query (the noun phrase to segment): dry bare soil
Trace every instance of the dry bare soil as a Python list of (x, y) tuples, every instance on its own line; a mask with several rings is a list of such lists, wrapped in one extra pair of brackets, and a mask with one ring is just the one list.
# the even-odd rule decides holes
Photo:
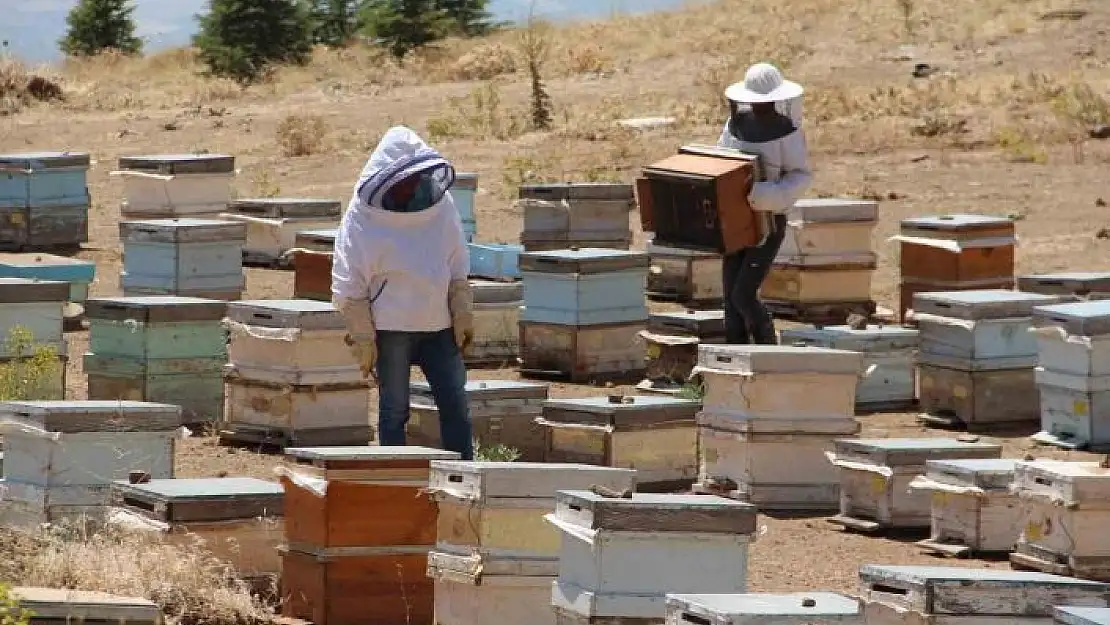
[[(97, 261), (93, 296), (118, 295), (120, 183), (108, 177), (119, 155), (207, 150), (237, 156), (239, 196), (274, 195), (347, 199), (358, 171), (383, 130), (394, 124), (407, 124), (430, 139), (463, 170), (481, 175), (477, 209), (480, 240), (506, 242), (518, 239), (522, 217), (510, 207), (515, 187), (525, 181), (631, 180), (638, 168), (672, 153), (682, 142), (715, 141), (724, 118), (721, 90), (754, 61), (771, 60), (806, 87), (806, 130), (817, 173), (814, 195), (863, 197), (882, 200), (874, 247), (881, 257), (873, 294), (887, 308), (895, 305), (897, 268), (890, 238), (902, 217), (958, 212), (1012, 215), (1019, 220), (1018, 272), (1107, 269), (1109, 242), (1104, 234), (1110, 142), (1089, 138), (1090, 130), (1109, 121), (1110, 4), (1096, 0), (726, 0), (684, 11), (548, 30), (544, 73), (554, 105), (554, 128), (540, 133), (527, 129), (529, 89), (518, 34), (504, 33), (485, 40), (449, 43), (397, 65), (374, 50), (318, 51), (309, 66), (278, 70), (270, 82), (247, 89), (200, 76), (191, 53), (177, 50), (138, 60), (108, 57), (43, 71), (65, 89), (65, 101), (39, 104), (0, 90), (0, 147), (2, 151), (79, 150), (93, 153), (91, 242), (79, 256)], [(751, 554), (751, 588), (764, 591), (816, 588), (853, 591), (857, 567), (864, 563), (934, 563), (906, 541), (841, 534), (821, 519), (764, 519), (766, 530)], [(218, 448), (210, 437), (188, 440), (179, 450), (178, 475), (250, 474), (269, 478), (277, 457)], [(866, 436), (950, 436), (916, 426), (912, 415), (886, 414), (861, 418)], [(291, 273), (248, 269), (248, 298), (291, 298)], [(1001, 438), (1008, 456), (1085, 457), (1030, 446), (1024, 432)], [(676, 117), (676, 125), (644, 133), (618, 129), (617, 118), (659, 115)], [(85, 397), (85, 380), (76, 357), (69, 370), (72, 397)], [(602, 390), (555, 384), (554, 396), (589, 396)], [(30, 70), (8, 62), (2, 70), (18, 86)], [(474, 378), (517, 378), (514, 370), (471, 372)], [(82, 354), (88, 339), (72, 334), (70, 353)], [(926, 78), (912, 75), (918, 62), (935, 70)]]

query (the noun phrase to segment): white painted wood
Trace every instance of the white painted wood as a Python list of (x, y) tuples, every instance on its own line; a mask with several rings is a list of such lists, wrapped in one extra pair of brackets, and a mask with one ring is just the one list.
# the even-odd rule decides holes
[(270, 218), (232, 213), (220, 213), (218, 218), (246, 224), (246, 240), (242, 251), (276, 259), (294, 247), (297, 231), (334, 228), (338, 223), (338, 217), (300, 217)]
[(581, 588), (566, 582), (557, 581), (552, 584), (551, 595), (551, 605), (556, 614), (556, 625), (591, 625), (598, 622), (606, 623), (619, 622), (623, 619), (650, 619), (647, 623), (663, 625), (665, 616), (665, 592), (638, 595), (607, 593), (601, 593)]
[(877, 221), (827, 222), (810, 222), (789, 220), (777, 260), (798, 256), (815, 254), (826, 255), (868, 253), (872, 251), (871, 238)]
[(858, 599), (835, 593), (821, 592), (797, 592), (782, 594), (760, 593), (717, 594), (668, 594), (666, 598), (666, 625), (830, 625), (834, 623), (853, 625), (864, 625)]
[(855, 404), (858, 376), (853, 373), (836, 374), (812, 372), (780, 373), (745, 373), (697, 366), (693, 371), (701, 377), (704, 386), (703, 407), (706, 412), (745, 418), (794, 418), (803, 419), (822, 418), (839, 419), (852, 417), (855, 413)]
[(780, 301), (809, 303), (844, 302), (867, 301), (871, 299), (871, 287), (874, 269), (828, 269), (812, 270), (805, 267), (782, 265), (774, 265), (761, 287), (760, 293), (763, 298)]
[(862, 371), (863, 355), (854, 351), (805, 346), (765, 345), (730, 345), (704, 344), (698, 347), (698, 365), (711, 368), (742, 373), (819, 373), (859, 375)]
[(1035, 336), (1037, 344), (1038, 365), (1049, 371), (1082, 376), (1110, 376), (1110, 336), (1088, 337), (1070, 335), (1056, 328), (1034, 328), (1030, 330)]
[(853, 198), (801, 198), (787, 212), (788, 220), (812, 223), (875, 222), (878, 218), (878, 202), (873, 200), (866, 200)]
[(1030, 317), (995, 319), (967, 320), (928, 314), (916, 313), (915, 318), (920, 334), (920, 350), (924, 353), (976, 360), (989, 360), (1001, 358), (1024, 358), (1037, 356), (1037, 338), (1029, 332), (1032, 321)]
[(479, 585), (457, 581), (439, 569), (429, 566), (428, 574), (434, 581), (434, 612), (436, 625), (482, 625), (496, 623), (500, 625), (555, 625), (555, 616), (551, 609), (551, 586), (553, 578), (549, 576), (483, 576)]
[(476, 303), (473, 308), (474, 324), (474, 339), (466, 354), (467, 358), (484, 359), (507, 358), (516, 357), (519, 353), (519, 327), (520, 311), (522, 307), (521, 300), (512, 302)]
[(345, 329), (310, 330), (295, 328), (272, 328), (229, 322), (228, 358), (238, 374), (249, 379), (296, 384), (319, 384), (357, 382), (362, 379), (360, 371), (344, 342)]
[(226, 209), (233, 196), (232, 184), (235, 177), (235, 173), (195, 173), (171, 175), (162, 175), (133, 171), (121, 171), (116, 174), (121, 177), (124, 183), (123, 201), (120, 212), (125, 218), (140, 217), (193, 217), (220, 213)]
[(660, 482), (678, 482), (695, 478), (697, 473), (696, 445), (697, 431), (694, 423), (673, 425), (661, 428), (619, 431), (610, 426), (555, 422), (539, 418), (538, 422), (548, 428), (548, 457), (603, 464), (612, 467), (636, 469), (637, 484)]
[(1058, 625), (1110, 625), (1110, 608), (1080, 607), (1056, 607), (1053, 614), (1054, 622)]
[(1080, 447), (1089, 446), (1100, 447), (1110, 443), (1110, 376), (1089, 377), (1058, 373), (1038, 366), (1034, 374), (1040, 400), (1041, 432), (1037, 437), (1046, 437)]
[(46, 488), (0, 478), (0, 524), (10, 527), (27, 528), (37, 528), (45, 523), (74, 522), (89, 521), (96, 523), (103, 521), (109, 499), (109, 485)]
[(919, 332), (915, 329), (893, 326), (869, 326), (863, 329), (856, 329), (845, 326), (826, 326), (817, 328), (805, 327), (783, 328), (780, 332), (780, 342), (785, 345), (812, 346), (863, 352), (863, 370), (868, 373), (859, 380), (856, 391), (856, 407), (898, 403), (911, 403), (916, 398), (914, 357), (919, 343)]
[(18, 482), (46, 488), (107, 485), (113, 480), (126, 479), (130, 471), (137, 470), (146, 471), (154, 479), (173, 478), (173, 457), (176, 439), (180, 435), (175, 431), (153, 432), (93, 432), (55, 433), (50, 437), (7, 429), (4, 434), (4, 478), (10, 482)]
[(284, 388), (280, 386), (256, 385), (240, 379), (228, 378), (225, 385), (226, 393), (225, 419), (228, 424), (240, 424), (283, 429), (302, 430), (353, 427), (366, 427), (369, 422), (370, 391), (367, 386), (334, 388), (322, 387), (310, 387)]
[(1074, 575), (1092, 576), (1103, 579), (1110, 577), (1110, 534), (1105, 530), (1110, 520), (1110, 469), (1102, 468), (1098, 462), (1072, 462), (1053, 460), (1019, 461), (1015, 467), (1014, 490), (1023, 501), (1022, 531), (1015, 549), (1017, 553), (1050, 565), (1062, 565)]
[(926, 461), (926, 474), (912, 481), (909, 487), (929, 492), (931, 496), (931, 541), (942, 544), (963, 545), (976, 552), (1007, 552), (1012, 549), (1020, 533), (1021, 513), (1021, 500), (1009, 491), (1016, 461), (1008, 459), (989, 459), (985, 460), (960, 460)]

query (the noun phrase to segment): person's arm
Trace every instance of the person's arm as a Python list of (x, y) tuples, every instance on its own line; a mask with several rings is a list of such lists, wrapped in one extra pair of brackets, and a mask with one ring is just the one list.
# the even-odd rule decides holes
[(468, 280), (470, 268), (469, 253), (461, 218), (453, 205), (450, 229), (451, 233), (450, 239), (454, 242), (448, 254), (448, 263), (452, 280)]
[(782, 175), (778, 181), (764, 181), (755, 183), (749, 198), (753, 209), (764, 212), (785, 213), (809, 190), (813, 180), (813, 173), (809, 166), (807, 144), (803, 133), (800, 129), (780, 141)]
[(448, 254), (448, 263), (451, 277), (448, 292), (448, 304), (456, 344), (461, 351), (465, 352), (473, 339), (473, 292), (469, 280), (470, 263), (469, 258), (469, 251), (462, 226), (461, 218), (452, 203), (448, 208), (451, 212), (448, 237), (455, 242)]
[(373, 375), (377, 360), (376, 339), (376, 328), (373, 316), (370, 289), (372, 269), (367, 262), (362, 248), (352, 243), (358, 236), (361, 225), (349, 212), (342, 221), (337, 233), (332, 266), (332, 289), (333, 303), (345, 323), (347, 334), (345, 340), (359, 364), (364, 378)]

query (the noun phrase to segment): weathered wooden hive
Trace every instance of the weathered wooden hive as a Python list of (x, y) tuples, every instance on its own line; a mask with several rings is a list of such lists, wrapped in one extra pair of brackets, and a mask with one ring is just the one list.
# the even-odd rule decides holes
[(515, 361), (519, 354), (520, 327), (519, 323), (524, 291), (522, 282), (504, 282), (470, 278), (474, 299), (473, 313), (474, 321), (474, 340), (464, 354), (464, 359), (469, 366), (502, 365), (509, 361)]
[(228, 351), (230, 361), (225, 370), (226, 399), (225, 418), (220, 437), (233, 441), (273, 443), (283, 446), (353, 445), (366, 444), (372, 437), (368, 411), (370, 396), (369, 387), (344, 342), (346, 331), (343, 319), (330, 302), (294, 300), (247, 300), (228, 303), (226, 322), (230, 337)]
[(239, 299), (245, 287), (242, 259), (242, 251), (246, 236), (246, 224), (212, 219), (183, 218), (130, 221), (119, 222), (120, 238), (123, 245), (123, 266), (120, 276), (120, 286), (126, 296), (153, 295), (175, 295), (227, 300)]
[(245, 477), (155, 479), (146, 481), (119, 480), (112, 483), (110, 497), (112, 508), (108, 514), (108, 523), (116, 528), (148, 533), (170, 543), (189, 549), (196, 548), (198, 538), (203, 548), (219, 560), (232, 566), (237, 575), (248, 578), (279, 575), (281, 570), (278, 549), (284, 538), (282, 486), (275, 482)]
[(651, 258), (651, 266), (646, 283), (646, 291), (648, 296), (654, 299), (675, 301), (684, 305), (700, 307), (720, 306), (723, 300), (722, 256), (717, 253), (664, 246), (649, 242), (646, 250)]
[(0, 277), (9, 278), (23, 278), (44, 281), (56, 281), (69, 283), (69, 295), (66, 301), (77, 304), (83, 304), (87, 298), (90, 284), (95, 280), (96, 262), (86, 260), (48, 254), (33, 253), (0, 253)]
[(223, 415), (224, 401), (222, 370), (227, 361), (227, 333), (221, 325), (227, 306), (225, 301), (175, 296), (90, 298), (85, 305), (89, 328), (89, 352), (84, 354), (83, 369), (88, 378), (88, 398), (98, 400), (124, 400), (157, 402), (182, 406), (184, 425), (198, 427), (220, 421)]
[(878, 203), (867, 200), (820, 198), (800, 200), (789, 210), (787, 226), (782, 245), (771, 269), (760, 290), (761, 296), (773, 311), (802, 321), (842, 323), (849, 313), (868, 315), (876, 309), (871, 296), (871, 283), (877, 260), (871, 246), (871, 236), (878, 219)]
[(236, 174), (234, 156), (217, 154), (166, 154), (162, 155), (138, 155), (119, 158), (117, 170), (110, 174), (123, 179), (124, 189), (120, 212), (123, 219), (146, 219), (196, 217), (213, 217), (226, 210), (233, 195), (232, 185)]
[(218, 214), (220, 219), (246, 224), (246, 236), (242, 251), (244, 263), (272, 266), (284, 265), (287, 261), (285, 254), (296, 246), (296, 236), (299, 231), (335, 227), (340, 219), (342, 204), (336, 200), (305, 198), (253, 198), (233, 200), (228, 204), (227, 212)]
[(695, 415), (699, 407), (698, 401), (657, 395), (649, 396), (616, 396), (579, 399), (549, 399), (544, 404), (542, 417), (537, 420), (547, 429), (545, 462), (567, 462), (619, 468), (636, 468), (638, 488), (642, 490), (665, 490), (688, 487), (696, 476), (697, 464)]
[(917, 543), (923, 550), (943, 555), (962, 557), (971, 554), (984, 554), (1008, 552), (1014, 547), (1021, 530), (1021, 501), (1011, 491), (1016, 459), (957, 459), (953, 460), (926, 460), (926, 473), (910, 482), (910, 488), (928, 492), (931, 496), (931, 537)]
[(779, 594), (759, 593), (717, 594), (668, 594), (666, 598), (666, 625), (860, 625), (864, 624), (858, 599), (836, 593), (822, 592)]
[(330, 302), (332, 298), (331, 287), (331, 275), (337, 228), (325, 229), (304, 230), (296, 233), (292, 259), (294, 270), (294, 297), (301, 299), (310, 299)]
[(559, 572), (560, 533), (542, 517), (554, 511), (556, 490), (602, 488), (615, 492), (631, 492), (635, 486), (635, 470), (569, 464), (543, 464), (524, 462), (480, 462), (432, 461), (429, 488), (438, 504), (438, 527), (435, 551), (429, 554), (428, 573), (435, 585), (435, 619), (439, 625), (483, 625), (494, 622), (510, 625), (535, 625), (555, 622), (550, 606), (552, 585)]
[(526, 251), (562, 250), (577, 246), (628, 250), (632, 237), (628, 217), (635, 205), (633, 185), (613, 183), (566, 183), (557, 184), (527, 185), (520, 187), (518, 206), (524, 219), (521, 241)]
[(756, 507), (725, 498), (701, 495), (658, 495), (637, 493), (627, 498), (602, 496), (586, 491), (559, 491), (556, 496), (556, 511), (544, 516), (561, 531), (558, 580), (552, 586), (551, 602), (558, 625), (584, 625), (592, 623), (620, 623), (640, 625), (662, 625), (666, 615), (665, 598), (668, 593), (744, 593), (747, 588), (748, 549), (756, 530)]
[(859, 380), (856, 391), (855, 404), (857, 412), (865, 412), (904, 409), (916, 404), (915, 371), (915, 357), (919, 344), (919, 335), (916, 329), (898, 326), (870, 325), (864, 328), (855, 328), (845, 325), (835, 326), (781, 328), (780, 341), (783, 345), (810, 346), (859, 352), (863, 354), (863, 370), (869, 372)]
[(470, 267), (469, 277), (500, 281), (511, 281), (520, 279), (519, 255), (524, 251), (523, 246), (516, 244), (484, 243), (467, 243)]
[(684, 310), (686, 311), (652, 313), (649, 317), (647, 329), (639, 333), (646, 343), (647, 359), (645, 380), (637, 386), (640, 390), (669, 393), (676, 393), (686, 386), (698, 358), (698, 346), (703, 343), (725, 343), (723, 311)]
[(15, 251), (59, 249), (75, 249), (88, 240), (88, 214), (91, 202), (87, 184), (87, 175), (91, 161), (89, 153), (79, 152), (39, 152), (35, 153), (0, 154), (0, 224), (0, 249)]
[(909, 489), (910, 481), (926, 472), (926, 460), (959, 459), (996, 459), (1001, 457), (1002, 447), (996, 444), (962, 442), (954, 439), (931, 438), (925, 439), (846, 439), (835, 441), (835, 452), (829, 454), (829, 461), (840, 470), (840, 514), (829, 521), (846, 528), (862, 531), (897, 528), (907, 529), (931, 527), (931, 498), (928, 493)]
[(900, 244), (900, 319), (907, 320), (906, 312), (912, 308), (915, 293), (1013, 288), (1016, 238), (1014, 220), (1008, 217), (964, 214), (916, 217), (902, 220), (900, 234), (892, 238)]
[(282, 549), (282, 596), (289, 598), (281, 605), (284, 616), (307, 620), (317, 625), (433, 625), (433, 581), (427, 577), (428, 552), (436, 546), (437, 507), (427, 490), (431, 460), (458, 460), (457, 453), (418, 447), (362, 447), (287, 448), (287, 465), (282, 468), (286, 545)]
[(1110, 445), (1110, 299), (1039, 307), (1033, 310), (1033, 321), (1038, 349), (1038, 364), (1035, 377), (1040, 403), (1041, 430), (1033, 438), (1038, 442), (1070, 449), (1102, 449)]
[[(465, 386), (474, 438), (483, 448), (501, 445), (518, 450), (521, 454), (519, 460), (525, 462), (542, 462), (546, 452), (546, 429), (534, 420), (542, 415), (549, 388), (546, 384), (522, 381), (488, 380), (468, 380)], [(430, 387), (426, 381), (410, 382), (410, 418), (406, 426), (406, 433), (412, 444), (436, 448), (441, 448), (439, 413)]]
[[(23, 382), (25, 394), (31, 399), (64, 399), (66, 390), (68, 351), (64, 330), (64, 307), (69, 295), (69, 286), (67, 282), (17, 278), (0, 278), (0, 362), (14, 365), (18, 376)], [(36, 353), (50, 353), (52, 365), (48, 368), (33, 364)]]
[(456, 172), (455, 181), (449, 191), (460, 217), (467, 242), (473, 242), (477, 232), (476, 209), (476, 199), (479, 175), (475, 173)]
[(1039, 418), (1039, 403), (1034, 376), (1037, 354), (1036, 339), (1029, 331), (1034, 307), (1059, 303), (1065, 297), (996, 289), (917, 293), (913, 299), (915, 317), (920, 333), (920, 344), (917, 361), (920, 379), (920, 400), (924, 422), (947, 426), (961, 426), (975, 430), (1000, 424), (1034, 422)]
[(1058, 606), (1053, 609), (1053, 622), (1057, 625), (1110, 625), (1110, 608), (1090, 607), (1060, 607)]
[(1096, 300), (1110, 298), (1110, 272), (1063, 272), (1059, 273), (1022, 275), (1017, 277), (1017, 287), (1019, 291), (1034, 293), (1071, 296), (1077, 300)]
[(527, 252), (521, 255), (521, 270), (524, 287), (524, 305), (520, 315), (521, 368), (523, 372), (541, 375), (557, 374), (577, 382), (597, 376), (616, 378), (639, 378), (645, 367), (645, 346), (637, 333), (647, 327), (648, 313), (644, 293), (649, 261), (647, 253), (612, 249), (586, 248), (574, 250)]
[(116, 401), (16, 401), (0, 403), (0, 427), (3, 431), (5, 454), (4, 476), (1, 489), (0, 514), (8, 524), (26, 526), (86, 516), (101, 520), (109, 503), (109, 491), (112, 481), (127, 478), (132, 471), (140, 471), (154, 478), (172, 478), (174, 451), (181, 426), (180, 406), (142, 402)]
[(1051, 623), (1054, 605), (1068, 605), (1105, 607), (1110, 599), (1110, 585), (1035, 572), (979, 568), (912, 566), (866, 565), (860, 568), (859, 576), (864, 618), (868, 625), (899, 625), (928, 622), (955, 625), (987, 625), (997, 623), (1011, 623), (1015, 625), (1047, 625)]
[(1106, 581), (1110, 581), (1110, 532), (1106, 531), (1110, 516), (1110, 470), (1098, 462), (1072, 462), (1052, 460), (1019, 461), (1015, 468), (1013, 488), (1023, 505), (1022, 532), (1010, 557), (1013, 564), (1052, 573)]
[(17, 586), (11, 588), (10, 593), (19, 608), (12, 611), (12, 617), (18, 617), (17, 612), (23, 611), (28, 618), (27, 625), (56, 625), (60, 623), (80, 623), (85, 624), (112, 623), (118, 625), (162, 625), (164, 621), (159, 605), (140, 597), (127, 597), (100, 592), (65, 589)]

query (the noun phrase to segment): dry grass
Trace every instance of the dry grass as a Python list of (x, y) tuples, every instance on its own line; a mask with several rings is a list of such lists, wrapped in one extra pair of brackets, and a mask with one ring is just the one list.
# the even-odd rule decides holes
[(327, 131), (327, 125), (323, 118), (313, 115), (294, 115), (286, 116), (279, 124), (276, 133), (277, 142), (283, 156), (288, 157), (296, 157), (312, 155), (320, 151), (325, 142)]

